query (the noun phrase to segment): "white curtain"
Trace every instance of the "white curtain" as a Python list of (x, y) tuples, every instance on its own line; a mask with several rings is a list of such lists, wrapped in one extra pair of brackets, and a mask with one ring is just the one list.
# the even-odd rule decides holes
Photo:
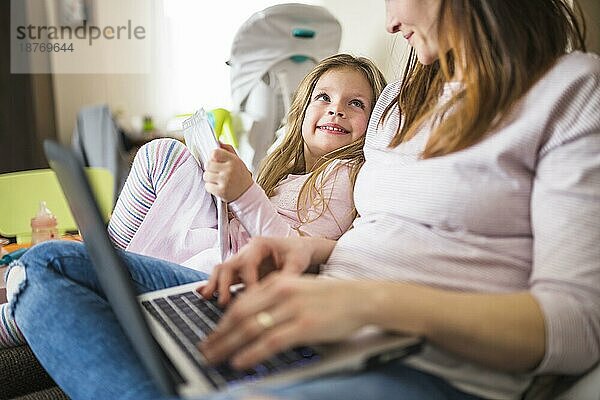
[[(206, 109), (220, 107), (231, 109), (229, 76), (229, 68), (225, 63), (229, 57), (232, 40), (239, 27), (252, 14), (269, 6), (287, 2), (270, 0), (225, 0), (208, 2), (193, 0), (160, 0), (155, 2), (155, 32), (153, 79), (160, 94), (156, 97), (153, 109), (160, 110), (159, 119), (165, 120), (176, 114), (191, 112), (202, 106)], [(317, 4), (321, 1), (302, 1), (308, 4)]]

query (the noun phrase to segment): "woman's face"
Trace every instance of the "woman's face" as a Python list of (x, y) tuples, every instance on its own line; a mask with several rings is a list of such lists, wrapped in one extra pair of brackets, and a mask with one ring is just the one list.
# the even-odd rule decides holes
[(396, 33), (400, 32), (402, 35), (415, 50), (420, 63), (427, 65), (435, 61), (438, 57), (438, 23), (441, 4), (441, 0), (385, 0), (386, 6), (386, 30), (391, 33)]

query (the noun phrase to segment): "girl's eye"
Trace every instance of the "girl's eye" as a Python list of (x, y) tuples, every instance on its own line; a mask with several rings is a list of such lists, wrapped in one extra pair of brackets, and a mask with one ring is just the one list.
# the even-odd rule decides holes
[(330, 97), (325, 93), (320, 93), (316, 95), (314, 99), (317, 100), (330, 101)]
[(355, 99), (350, 102), (350, 104), (356, 107), (363, 109), (365, 109), (365, 105), (362, 101)]

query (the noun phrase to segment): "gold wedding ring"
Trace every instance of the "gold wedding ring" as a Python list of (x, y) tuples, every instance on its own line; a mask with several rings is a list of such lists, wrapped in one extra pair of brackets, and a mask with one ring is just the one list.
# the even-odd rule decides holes
[(267, 330), (271, 328), (275, 325), (275, 323), (274, 319), (271, 314), (265, 311), (262, 311), (256, 315), (256, 320), (259, 325), (264, 329)]

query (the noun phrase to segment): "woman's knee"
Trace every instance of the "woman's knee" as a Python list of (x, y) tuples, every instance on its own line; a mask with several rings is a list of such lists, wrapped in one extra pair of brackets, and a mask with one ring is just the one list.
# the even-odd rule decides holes
[(54, 260), (65, 257), (87, 258), (87, 252), (85, 246), (80, 242), (61, 240), (54, 240), (41, 243), (30, 248), (21, 258), (21, 263), (25, 265), (27, 268), (41, 266), (46, 267), (53, 264)]
[(55, 273), (58, 268), (55, 261), (64, 257), (71, 257), (86, 258), (87, 256), (83, 244), (75, 242), (63, 241), (49, 241), (37, 245), (28, 250), (21, 258), (11, 263), (6, 274), (6, 278), (7, 298), (13, 313), (17, 298), (22, 291), (27, 287), (33, 288), (44, 287), (54, 273), (48, 274), (49, 270), (54, 270)]
[(47, 279), (46, 274), (48, 270), (61, 273), (63, 269), (59, 260), (64, 260), (65, 258), (87, 262), (88, 258), (86, 249), (82, 243), (70, 241), (48, 241), (36, 245), (31, 248), (18, 260), (10, 265), (8, 269), (6, 278), (7, 286), (7, 294), (9, 297), (18, 291), (24, 284), (25, 280), (37, 279), (40, 275), (45, 276), (42, 279)]

